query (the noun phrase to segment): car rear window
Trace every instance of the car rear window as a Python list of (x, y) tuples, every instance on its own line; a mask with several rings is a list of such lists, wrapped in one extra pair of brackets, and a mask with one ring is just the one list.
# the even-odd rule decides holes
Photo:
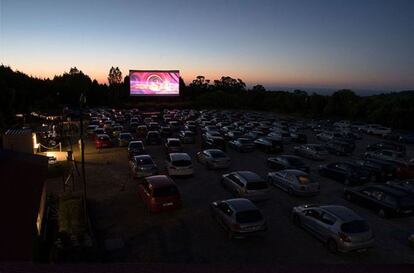
[(366, 221), (362, 220), (355, 220), (350, 222), (344, 223), (341, 225), (341, 229), (343, 232), (350, 233), (357, 233), (366, 232), (370, 229), (368, 224)]
[(143, 147), (142, 143), (130, 143), (130, 146), (129, 147), (133, 149), (139, 149), (143, 148)]
[(178, 167), (182, 167), (189, 166), (193, 163), (189, 160), (184, 160), (185, 159), (181, 160), (177, 160), (172, 162), (173, 165)]
[(299, 179), (300, 184), (305, 185), (312, 183), (315, 183), (315, 181), (308, 176), (298, 176), (298, 181)]
[(218, 151), (210, 151), (211, 156), (214, 158), (222, 158), (226, 157), (226, 154), (222, 152)]
[(263, 219), (263, 217), (259, 210), (248, 210), (244, 211), (238, 212), (236, 214), (236, 221), (239, 223), (248, 223), (262, 221)]
[(170, 141), (168, 142), (168, 146), (174, 147), (178, 147), (181, 146), (180, 142), (175, 140), (174, 141)]
[(247, 187), (246, 185), (247, 190), (258, 190), (267, 189), (268, 187), (268, 186), (267, 182), (263, 181), (258, 181), (254, 182), (251, 182), (247, 183)]
[(153, 197), (161, 197), (174, 196), (178, 195), (178, 190), (176, 186), (172, 185), (168, 186), (166, 186), (155, 188), (153, 190)]
[(247, 139), (239, 139), (239, 142), (243, 144), (252, 144), (253, 142), (251, 140)]
[(140, 165), (148, 165), (153, 164), (153, 161), (149, 158), (140, 158), (142, 159), (137, 159), (137, 163)]

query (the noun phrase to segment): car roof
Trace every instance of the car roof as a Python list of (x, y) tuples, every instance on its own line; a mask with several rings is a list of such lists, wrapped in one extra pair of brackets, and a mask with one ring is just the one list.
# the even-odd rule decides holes
[(259, 175), (251, 171), (236, 171), (237, 174), (243, 178), (248, 181), (255, 180), (263, 180)]
[(186, 153), (170, 153), (169, 155), (172, 161), (173, 160), (191, 160), (191, 157)]
[(346, 222), (354, 220), (362, 220), (364, 219), (350, 209), (343, 206), (333, 205), (327, 205), (318, 207), (334, 215), (339, 218), (343, 221)]
[(258, 210), (258, 209), (250, 200), (243, 198), (233, 198), (235, 199), (222, 200), (231, 206), (235, 211), (256, 210)]
[(300, 175), (306, 176), (310, 175), (309, 174), (303, 171), (295, 169), (286, 169), (282, 171), (284, 171), (284, 172), (297, 176), (302, 176)]
[(366, 188), (375, 188), (383, 191), (387, 193), (395, 196), (399, 196), (400, 197), (409, 195), (410, 194), (404, 191), (405, 190), (400, 190), (392, 187), (388, 185), (383, 185), (375, 184), (373, 185), (367, 185)]
[(152, 157), (150, 155), (146, 154), (144, 155), (138, 155), (134, 156), (134, 160), (145, 159), (143, 158), (148, 158), (152, 159)]
[(154, 187), (159, 187), (171, 185), (175, 185), (174, 181), (169, 177), (165, 175), (157, 175), (153, 176), (149, 176), (144, 179)]
[(278, 155), (280, 156), (276, 156), (272, 158), (276, 158), (280, 157), (278, 158), (290, 159), (294, 159), (303, 160), (299, 157), (294, 155)]

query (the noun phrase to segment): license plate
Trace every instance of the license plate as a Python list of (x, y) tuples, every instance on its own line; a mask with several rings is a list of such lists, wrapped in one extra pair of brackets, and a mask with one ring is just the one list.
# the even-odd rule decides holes
[(170, 203), (164, 203), (163, 206), (169, 206), (173, 205), (173, 202), (168, 202)]

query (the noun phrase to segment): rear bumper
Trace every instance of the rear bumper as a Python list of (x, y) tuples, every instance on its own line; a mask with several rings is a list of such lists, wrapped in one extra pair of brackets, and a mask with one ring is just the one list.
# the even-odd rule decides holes
[(348, 252), (361, 250), (365, 250), (373, 247), (374, 245), (375, 239), (373, 238), (369, 240), (364, 242), (358, 243), (338, 242), (338, 251), (343, 252)]

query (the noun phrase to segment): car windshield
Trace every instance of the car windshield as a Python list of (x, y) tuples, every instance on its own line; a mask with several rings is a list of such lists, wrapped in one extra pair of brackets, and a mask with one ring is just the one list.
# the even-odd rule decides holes
[(192, 164), (190, 160), (180, 159), (182, 160), (176, 160), (172, 162), (173, 165), (178, 167), (182, 167), (189, 166)]
[(210, 151), (211, 156), (214, 158), (222, 158), (226, 157), (226, 154), (220, 151)]
[(250, 144), (253, 142), (251, 140), (247, 139), (239, 139), (239, 142), (243, 144)]
[(266, 189), (268, 188), (268, 184), (264, 181), (257, 181), (255, 182), (251, 182), (247, 183), (247, 187), (246, 185), (247, 190), (259, 190)]
[(248, 223), (262, 221), (263, 219), (263, 217), (259, 210), (248, 210), (244, 211), (238, 212), (236, 214), (236, 221), (239, 223)]
[(161, 197), (174, 196), (178, 195), (178, 191), (177, 187), (173, 185), (169, 185), (169, 186), (160, 187), (156, 188), (153, 189), (153, 197)]
[(131, 139), (131, 135), (127, 134), (121, 134), (120, 137), (122, 140), (127, 140)]
[(369, 226), (366, 221), (362, 220), (355, 220), (350, 222), (344, 223), (341, 225), (341, 229), (343, 232), (350, 233), (357, 233), (366, 232), (370, 229)]
[(143, 148), (143, 147), (142, 143), (137, 142), (135, 143), (130, 143), (129, 147), (132, 149), (139, 149)]

